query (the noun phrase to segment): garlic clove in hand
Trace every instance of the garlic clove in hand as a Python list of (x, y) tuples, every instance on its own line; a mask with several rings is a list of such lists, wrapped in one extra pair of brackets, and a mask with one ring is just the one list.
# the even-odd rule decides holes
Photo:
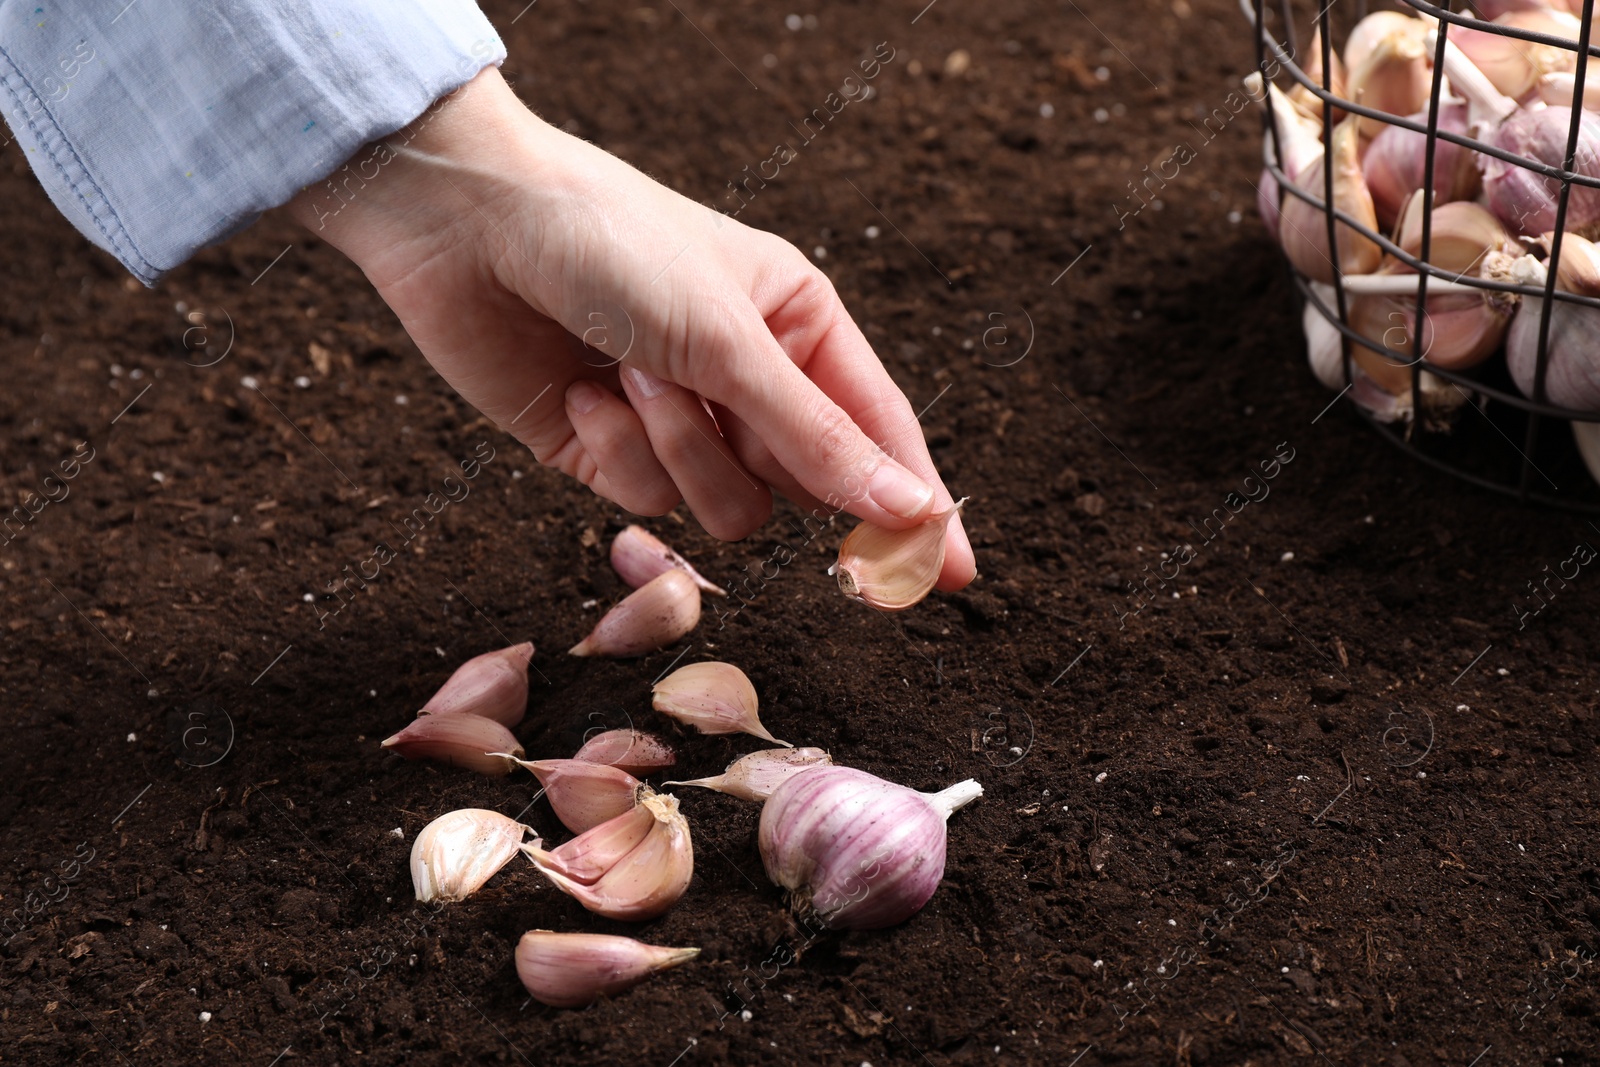
[(541, 783), (557, 817), (568, 829), (580, 834), (631, 809), (638, 800), (643, 784), (631, 775), (617, 768), (577, 759), (552, 759), (533, 761), (517, 759), (515, 763), (532, 772)]
[(535, 649), (532, 642), (523, 643), (474, 657), (461, 665), (418, 713), (422, 715), (456, 713), (469, 713), (493, 720), (509, 728), (517, 725), (525, 715), (528, 699), (527, 668)]
[(772, 736), (758, 718), (758, 695), (748, 677), (733, 664), (708, 660), (680, 668), (654, 684), (652, 706), (657, 710), (705, 734), (716, 735), (743, 732), (786, 747), (791, 745)]
[(534, 854), (529, 857), (558, 888), (577, 899), (586, 909), (606, 917), (626, 921), (643, 921), (664, 914), (682, 895), (691, 881), (693, 870), (693, 852), (687, 820), (679, 813), (677, 798), (663, 794), (651, 794), (640, 801), (657, 819), (646, 838), (589, 886), (563, 873)]
[(570, 655), (581, 656), (637, 657), (668, 646), (694, 629), (700, 619), (701, 609), (700, 591), (693, 580), (681, 570), (671, 569), (656, 576), (612, 608), (585, 639), (568, 651)]
[(523, 935), (515, 952), (516, 971), (525, 988), (537, 1000), (552, 1007), (569, 1008), (583, 1007), (601, 998), (623, 992), (656, 973), (681, 965), (699, 954), (699, 948), (673, 948), (647, 945), (623, 936), (585, 933), (560, 933), (536, 929)]
[(597, 734), (586, 740), (574, 757), (580, 760), (612, 766), (639, 777), (673, 766), (676, 761), (675, 753), (668, 743), (655, 735), (631, 729), (614, 729)]
[(523, 749), (509, 729), (492, 719), (470, 714), (432, 714), (418, 717), (400, 731), (381, 742), (381, 746), (409, 760), (425, 759), (465, 768), (489, 776), (504, 776), (511, 772), (514, 758), (523, 755)]
[(779, 785), (762, 809), (758, 839), (767, 874), (774, 883), (789, 890), (798, 909), (811, 911), (835, 929), (873, 929), (893, 925), (910, 917), (930, 899), (942, 879), (946, 855), (946, 823), (951, 813), (982, 795), (981, 785), (969, 779), (935, 794), (924, 794), (853, 768), (821, 765), (802, 770)]
[(897, 611), (909, 608), (924, 599), (934, 587), (945, 562), (948, 525), (963, 506), (967, 498), (962, 498), (949, 509), (923, 523), (904, 530), (892, 531), (864, 522), (853, 529), (841, 545), (837, 562), (832, 569), (844, 594), (880, 610)]
[(459, 901), (475, 893), (517, 853), (525, 834), (532, 833), (531, 829), (497, 812), (483, 809), (460, 809), (443, 815), (429, 823), (417, 836), (410, 854), (410, 867), (416, 899), (421, 903)]
[(645, 839), (657, 820), (651, 809), (642, 803), (586, 831), (577, 837), (551, 850), (544, 850), (538, 842), (522, 846), (522, 851), (539, 866), (553, 869), (584, 885), (592, 885)]
[(614, 538), (610, 552), (610, 561), (618, 574), (629, 586), (638, 589), (660, 574), (673, 569), (686, 573), (702, 591), (711, 595), (727, 597), (727, 591), (699, 574), (687, 560), (663, 542), (638, 525), (629, 525)]
[(714, 790), (746, 800), (765, 801), (778, 786), (789, 777), (812, 766), (833, 763), (827, 751), (816, 748), (784, 748), (757, 751), (734, 760), (721, 775), (702, 779), (663, 783), (668, 786), (676, 785), (695, 786)]

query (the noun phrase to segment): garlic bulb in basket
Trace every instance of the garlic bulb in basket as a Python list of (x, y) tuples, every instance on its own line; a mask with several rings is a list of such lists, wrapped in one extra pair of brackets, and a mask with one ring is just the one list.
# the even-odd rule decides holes
[[(1550, 310), (1544, 397), (1553, 405), (1589, 410), (1600, 409), (1600, 348), (1596, 332), (1600, 327), (1600, 309), (1557, 300)], [(1515, 383), (1524, 394), (1534, 397), (1540, 321), (1544, 298), (1524, 295), (1522, 305), (1507, 335), (1506, 360)], [(1569, 232), (1563, 236), (1556, 281), (1558, 289), (1590, 297), (1600, 296), (1600, 247)], [(1544, 287), (1548, 277), (1546, 264), (1531, 256), (1523, 256), (1512, 265), (1512, 280), (1522, 284)]]

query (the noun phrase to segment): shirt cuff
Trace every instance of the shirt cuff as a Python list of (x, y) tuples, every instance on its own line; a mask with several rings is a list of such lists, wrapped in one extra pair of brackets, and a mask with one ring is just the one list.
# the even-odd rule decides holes
[(397, 131), (506, 54), (499, 36), (472, 0), (257, 0), (212, 5), (181, 0), (80, 0), (70, 5), (46, 0), (0, 0), (0, 112), (53, 202), (91, 242), (110, 252), (147, 286), (205, 245), (231, 235), (343, 165), (362, 145)]

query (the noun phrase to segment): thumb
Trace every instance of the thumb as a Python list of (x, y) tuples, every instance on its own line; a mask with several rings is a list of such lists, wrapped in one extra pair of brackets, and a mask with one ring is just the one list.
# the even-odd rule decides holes
[(863, 431), (851, 415), (831, 399), (772, 341), (772, 348), (753, 373), (724, 384), (727, 388), (706, 394), (728, 408), (757, 433), (778, 463), (813, 497), (871, 523), (896, 530), (931, 519), (936, 497), (935, 488), (889, 455)]

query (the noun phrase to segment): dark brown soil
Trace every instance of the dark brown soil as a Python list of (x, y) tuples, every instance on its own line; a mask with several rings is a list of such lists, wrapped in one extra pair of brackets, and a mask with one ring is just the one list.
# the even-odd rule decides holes
[[(982, 579), (892, 619), (843, 600), (824, 570), (844, 531), (830, 528), (729, 620), (709, 615), (689, 644), (636, 662), (577, 661), (562, 653), (622, 591), (604, 551), (626, 517), (530, 458), (448, 393), (350, 263), (274, 219), (142, 291), (52, 211), (14, 145), (0, 151), (3, 478), (9, 507), (78, 455), (69, 495), (44, 507), (0, 553), (0, 666), (11, 734), (0, 749), (1, 1063), (500, 1063), (1575, 1064), (1596, 1062), (1600, 1004), (1595, 605), (1600, 578), (1584, 568), (1535, 615), (1527, 591), (1600, 534), (1585, 521), (1487, 496), (1405, 458), (1315, 384), (1305, 367), (1292, 288), (1252, 209), (1259, 126), (1248, 112), (1206, 144), (1190, 123), (1219, 106), (1254, 60), (1234, 3), (956, 3), (828, 6), (791, 31), (782, 8), (624, 5), (490, 3), (520, 93), (546, 115), (704, 201), (762, 159), (882, 40), (895, 50), (868, 100), (851, 103), (739, 217), (813, 248), (916, 406), (948, 483), (968, 505)], [(408, 847), (428, 819), (458, 806), (523, 810), (532, 779), (489, 780), (384, 756), (376, 746), (467, 656), (525, 638), (538, 643), (526, 748), (565, 756), (594, 724), (665, 726), (648, 710), (647, 685), (682, 651), (746, 667), (776, 734), (922, 789), (977, 776), (987, 794), (951, 821), (948, 877), (927, 908), (898, 929), (828, 938), (783, 969), (766, 962), (790, 931), (755, 851), (756, 807), (705, 792), (684, 796), (700, 861), (682, 904), (641, 929), (594, 919), (518, 861), (472, 901), (435, 912), (410, 901)], [(705, 949), (698, 961), (586, 1012), (544, 1010), (516, 982), (511, 946), (532, 927), (610, 931)], [(481, 444), (493, 457), (474, 484), (338, 615), (322, 621), (306, 597), (361, 559)], [(745, 544), (718, 544), (681, 517), (649, 524), (722, 581), (735, 582), (802, 533), (790, 508)], [(1197, 154), (1152, 206), (1118, 224), (1133, 180), (1185, 140)], [(684, 771), (712, 774), (748, 742), (681, 736)], [(1233, 512), (1252, 472), (1278, 455), (1267, 495)], [(1221, 508), (1227, 530), (1207, 543), (1193, 527)], [(557, 833), (542, 801), (526, 817)]]

